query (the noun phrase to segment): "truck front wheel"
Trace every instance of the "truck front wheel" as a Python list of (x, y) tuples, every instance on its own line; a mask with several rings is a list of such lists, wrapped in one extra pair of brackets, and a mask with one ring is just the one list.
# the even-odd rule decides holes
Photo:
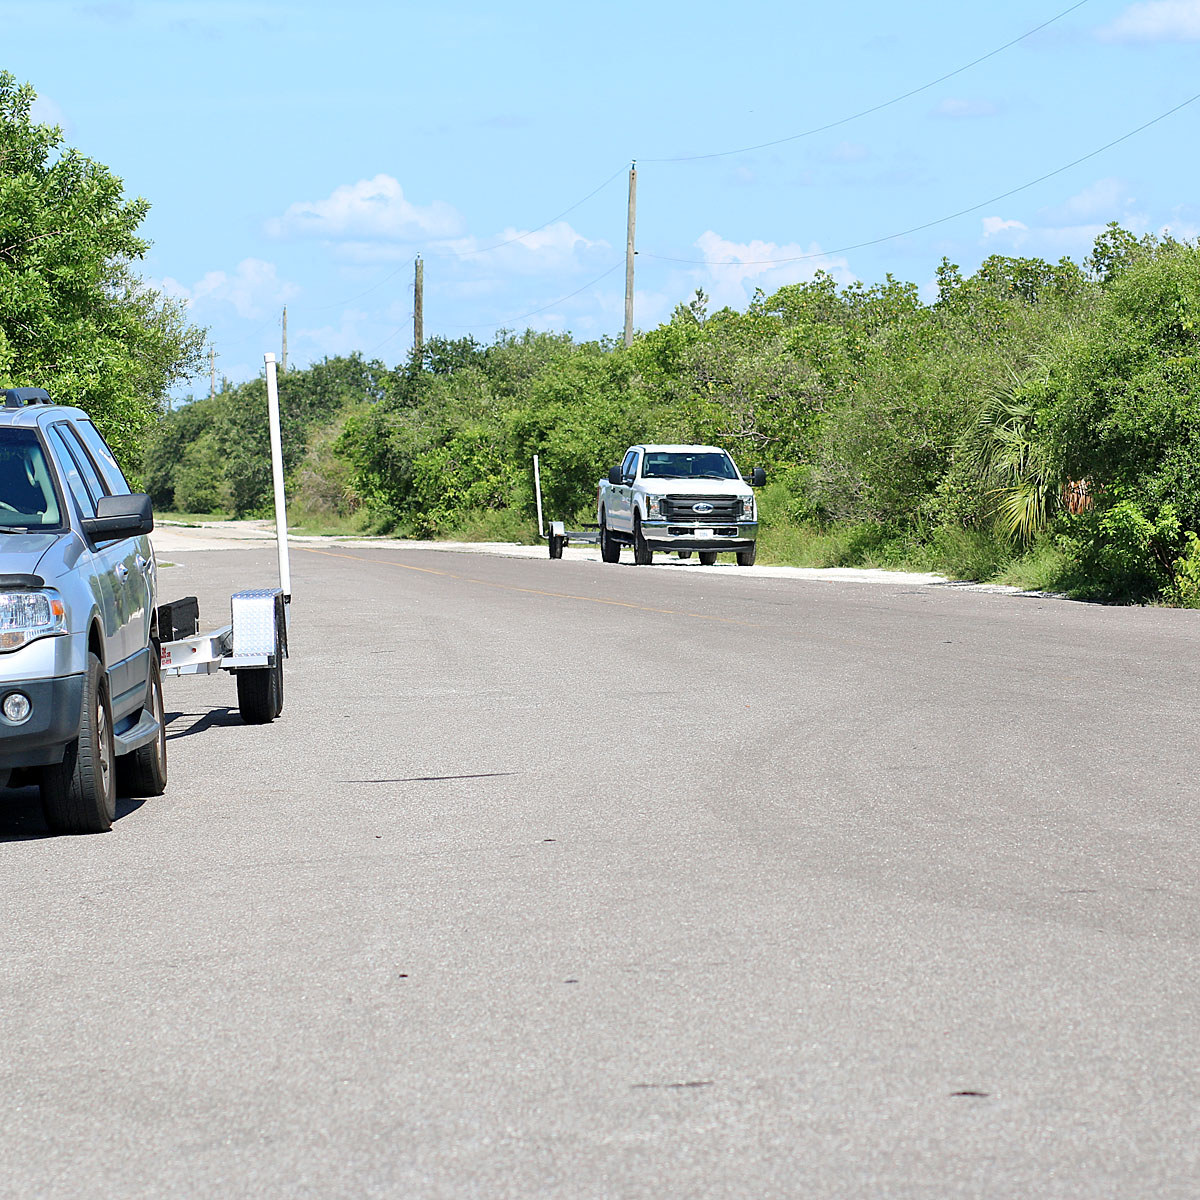
[(62, 762), (42, 768), (41, 795), (43, 810), (47, 824), (53, 832), (73, 834), (104, 832), (111, 828), (115, 814), (114, 748), (112, 738), (112, 722), (107, 680), (102, 664), (96, 655), (88, 654), (78, 737), (67, 747)]
[(634, 560), (636, 565), (651, 565), (653, 557), (653, 553), (642, 533), (640, 515), (635, 513), (633, 534), (634, 546)]
[(756, 543), (754, 543), (747, 549), (736, 551), (736, 558), (738, 566), (754, 566), (756, 558)]

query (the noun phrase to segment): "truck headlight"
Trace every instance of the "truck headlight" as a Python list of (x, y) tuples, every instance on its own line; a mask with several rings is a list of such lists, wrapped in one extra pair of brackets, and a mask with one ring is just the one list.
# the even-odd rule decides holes
[(753, 495), (741, 498), (741, 519), (746, 520), (755, 520), (755, 501)]
[(38, 639), (65, 633), (65, 607), (59, 595), (43, 592), (16, 592), (12, 593), (0, 593), (0, 652), (16, 650)]
[(646, 495), (647, 513), (647, 518), (652, 517), (661, 518), (661, 507), (664, 497), (660, 496)]

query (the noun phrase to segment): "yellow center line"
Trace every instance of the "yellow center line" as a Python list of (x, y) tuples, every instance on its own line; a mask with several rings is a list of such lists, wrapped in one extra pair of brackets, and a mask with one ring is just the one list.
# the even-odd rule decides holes
[(734, 625), (748, 628), (761, 629), (767, 626), (738, 619), (657, 607), (612, 599), (515, 586), (458, 574), (444, 570), (422, 567), (396, 561), (320, 550), (306, 546), (297, 548), (312, 554), (394, 567), (405, 570), (436, 575), (493, 589), (516, 593), (616, 607), (663, 615), (677, 616), (704, 621)]

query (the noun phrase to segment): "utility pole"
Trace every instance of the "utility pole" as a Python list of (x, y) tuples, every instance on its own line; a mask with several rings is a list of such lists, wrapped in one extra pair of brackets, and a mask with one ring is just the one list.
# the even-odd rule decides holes
[(624, 345), (627, 349), (632, 345), (633, 335), (634, 273), (636, 209), (636, 159), (631, 165), (629, 179), (626, 267)]
[(419, 254), (415, 260), (414, 287), (414, 312), (413, 316), (414, 324), (413, 340), (415, 353), (420, 356), (423, 346), (423, 263)]
[(285, 373), (287, 369), (287, 309), (284, 305), (282, 315), (282, 340), (280, 370), (281, 373)]
[(215, 347), (210, 346), (210, 399), (215, 396)]

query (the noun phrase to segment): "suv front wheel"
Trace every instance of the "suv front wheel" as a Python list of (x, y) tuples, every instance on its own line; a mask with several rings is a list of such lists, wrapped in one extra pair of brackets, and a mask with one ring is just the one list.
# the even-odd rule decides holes
[(115, 791), (112, 722), (107, 680), (102, 664), (95, 654), (89, 654), (84, 683), (79, 736), (66, 747), (62, 762), (42, 768), (41, 797), (45, 819), (52, 832), (73, 834), (109, 831), (115, 816)]

